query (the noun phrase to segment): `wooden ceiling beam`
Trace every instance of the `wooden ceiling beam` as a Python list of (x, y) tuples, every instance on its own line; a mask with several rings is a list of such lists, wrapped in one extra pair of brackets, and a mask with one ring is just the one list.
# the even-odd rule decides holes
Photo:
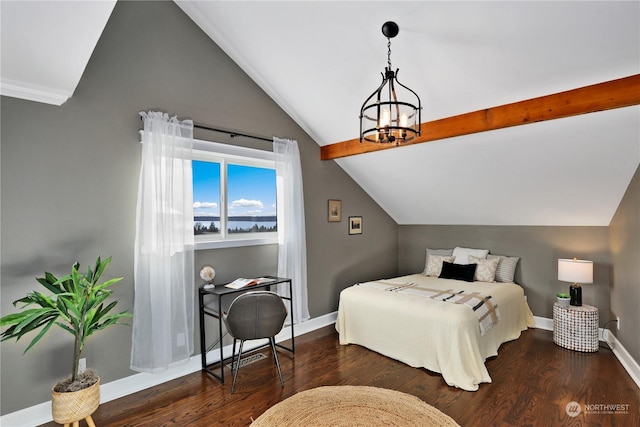
[(531, 99), (489, 108), (459, 115), (427, 122), (421, 124), (421, 135), (407, 144), (381, 144), (366, 142), (360, 142), (358, 138), (332, 144), (321, 147), (321, 160), (329, 160), (354, 155), (433, 141), (459, 136), (573, 116), (640, 104), (640, 73), (631, 76)]

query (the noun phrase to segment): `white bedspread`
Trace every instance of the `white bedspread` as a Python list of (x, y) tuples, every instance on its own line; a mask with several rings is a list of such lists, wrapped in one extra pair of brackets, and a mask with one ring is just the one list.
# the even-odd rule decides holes
[(492, 382), (484, 363), (486, 358), (497, 355), (497, 350), (502, 343), (518, 338), (523, 330), (534, 326), (533, 316), (525, 300), (523, 288), (516, 284), (472, 282), (427, 277), (421, 274), (416, 274), (387, 280), (383, 282), (401, 284), (414, 283), (419, 287), (431, 289), (477, 292), (491, 296), (494, 303), (499, 307), (501, 320), (481, 336), (477, 317), (471, 308), (463, 304), (453, 304), (413, 295), (409, 293), (387, 291), (388, 286), (367, 286), (355, 285), (341, 291), (336, 327), (340, 338), (340, 344), (358, 344), (414, 367), (422, 367), (441, 374), (448, 385), (475, 392), (481, 382)]

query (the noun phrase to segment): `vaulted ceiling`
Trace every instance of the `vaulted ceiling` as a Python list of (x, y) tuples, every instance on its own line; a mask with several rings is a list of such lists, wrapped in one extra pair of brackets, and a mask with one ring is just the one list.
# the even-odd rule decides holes
[(0, 1), (1, 37), (1, 75), (0, 94), (55, 105), (61, 105), (73, 94), (99, 38), (115, 5), (116, 0), (89, 1)]
[[(599, 83), (640, 73), (640, 3), (605, 1), (538, 2), (322, 1), (176, 1), (177, 5), (321, 146), (358, 137), (360, 105), (379, 84), (387, 59), (387, 41), (379, 29), (386, 20), (398, 22), (401, 32), (392, 41), (392, 62), (400, 71), (401, 81), (421, 95), (425, 122)], [(640, 161), (640, 106), (629, 107), (480, 133), (343, 158), (335, 160), (400, 224), (569, 225), (608, 225)], [(59, 90), (55, 76), (68, 75), (66, 68), (80, 57), (85, 60), (82, 70), (91, 55), (74, 53), (73, 58), (41, 58), (49, 61), (42, 74), (13, 68), (13, 61), (25, 63), (25, 52), (14, 54), (15, 34), (25, 34), (13, 25), (7, 34), (7, 11), (18, 16), (20, 7), (10, 8), (2, 1), (2, 94), (7, 95), (5, 81), (23, 81)], [(76, 28), (70, 37), (64, 25), (48, 26), (47, 40), (59, 33), (61, 46), (87, 51), (86, 42), (95, 42), (112, 9), (95, 6), (92, 13), (68, 10), (66, 2), (45, 2), (49, 8), (67, 8), (63, 14), (47, 12), (40, 26), (28, 26), (38, 41), (44, 38), (37, 30), (53, 20), (81, 16), (85, 29)], [(73, 94), (77, 79), (62, 89)], [(27, 43), (28, 49), (37, 48), (38, 43)]]

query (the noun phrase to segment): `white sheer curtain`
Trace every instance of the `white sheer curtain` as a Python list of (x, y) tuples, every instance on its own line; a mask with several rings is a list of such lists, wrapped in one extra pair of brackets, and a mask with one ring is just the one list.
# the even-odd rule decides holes
[(134, 270), (135, 292), (131, 360), (131, 369), (142, 372), (158, 372), (178, 363), (188, 361), (194, 350), (194, 259), (192, 166), (193, 124), (190, 120), (182, 121), (161, 112), (140, 112), (144, 122), (142, 137), (142, 160), (139, 181), (137, 209)]
[[(298, 324), (309, 319), (307, 287), (306, 241), (305, 232), (303, 185), (300, 158), (297, 142), (293, 140), (274, 138), (273, 149), (275, 156), (277, 187), (277, 214), (279, 242), (278, 267), (278, 276), (292, 279), (294, 305), (292, 311), (293, 323)], [(281, 286), (278, 291), (288, 295), (288, 287)]]

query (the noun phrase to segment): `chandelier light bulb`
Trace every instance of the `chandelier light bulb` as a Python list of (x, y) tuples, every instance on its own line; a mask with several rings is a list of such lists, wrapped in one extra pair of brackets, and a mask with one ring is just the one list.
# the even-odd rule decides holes
[(390, 114), (389, 110), (386, 109), (382, 111), (382, 114), (380, 122), (380, 126), (382, 127), (386, 127), (390, 125)]

